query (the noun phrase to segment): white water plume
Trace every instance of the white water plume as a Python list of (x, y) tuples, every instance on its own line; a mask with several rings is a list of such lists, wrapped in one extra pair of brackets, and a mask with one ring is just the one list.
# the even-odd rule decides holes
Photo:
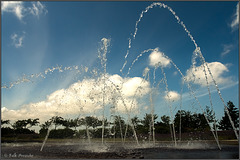
[(159, 2), (154, 2), (156, 3), (153, 3), (147, 7), (142, 11), (140, 15), (138, 20), (136, 21), (134, 35), (133, 33), (132, 38), (129, 38), (129, 46), (127, 52), (125, 56), (125, 61), (120, 71), (122, 74), (122, 72), (125, 67), (127, 63), (127, 58), (129, 54), (129, 50), (131, 49), (131, 45), (132, 39), (135, 39), (137, 34), (138, 29), (138, 25), (142, 19), (145, 13), (146, 13), (151, 9), (154, 7), (159, 6), (161, 9), (161, 7), (166, 8), (167, 8), (169, 12), (170, 11), (179, 24), (183, 27), (184, 31), (186, 32), (188, 36), (194, 44), (196, 49), (197, 47), (198, 49), (198, 47), (193, 37), (190, 32), (185, 25), (181, 20), (176, 14), (171, 7), (168, 6), (163, 3)]
[(25, 74), (16, 81), (8, 83), (10, 84), (8, 85), (2, 85), (1, 88), (4, 89), (11, 89), (13, 87), (22, 83), (32, 82), (36, 81), (36, 79), (41, 77), (41, 78), (45, 79), (48, 74), (52, 74), (54, 72), (59, 71), (57, 72), (61, 73), (65, 71), (76, 71), (77, 74), (84, 73), (84, 72), (88, 72), (88, 68), (86, 67), (80, 66), (82, 67), (76, 66), (78, 65), (65, 67), (64, 68), (61, 66), (56, 65), (58, 66), (50, 68), (45, 69), (43, 72), (42, 72), (34, 74), (29, 75), (25, 75)]

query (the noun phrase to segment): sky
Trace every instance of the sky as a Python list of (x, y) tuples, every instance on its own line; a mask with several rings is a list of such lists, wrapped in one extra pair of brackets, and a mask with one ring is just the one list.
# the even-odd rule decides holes
[(20, 119), (39, 118), (41, 123), (56, 115), (68, 118), (87, 115), (111, 117), (109, 116), (119, 114), (126, 117), (128, 115), (142, 117), (153, 110), (160, 117), (164, 115), (173, 116), (180, 109), (189, 110), (194, 113), (201, 113), (206, 106), (212, 106), (218, 120), (224, 115), (224, 104), (231, 100), (235, 106), (239, 107), (239, 74), (239, 5), (238, 1), (204, 2), (165, 2), (161, 3), (145, 2), (61, 2), (31, 2), (3, 1), (1, 7), (2, 46), (1, 55), (1, 109), (2, 119), (9, 119), (13, 121)]

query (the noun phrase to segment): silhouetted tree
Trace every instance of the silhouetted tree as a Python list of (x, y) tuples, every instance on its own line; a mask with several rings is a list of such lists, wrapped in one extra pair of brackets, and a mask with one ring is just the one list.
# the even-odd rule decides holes
[[(233, 122), (235, 127), (238, 128), (239, 128), (239, 109), (235, 107), (235, 106), (230, 100), (227, 104), (227, 106), (228, 110)], [(228, 116), (225, 110), (224, 115), (220, 121), (219, 124), (219, 129), (226, 130), (231, 130), (233, 129)]]
[(120, 138), (124, 136), (124, 135), (126, 124), (124, 120), (121, 116), (115, 116), (114, 120), (115, 126), (114, 125), (115, 129), (115, 137), (119, 137)]
[(1, 125), (6, 124), (10, 124), (10, 120), (1, 120)]
[(50, 127), (51, 123), (51, 121), (48, 121), (44, 122), (44, 124), (42, 124), (39, 126), (43, 129), (48, 129)]
[[(143, 120), (141, 121), (144, 127), (149, 127), (151, 125), (152, 119), (152, 115), (150, 114), (145, 114), (145, 116)], [(155, 121), (155, 120), (159, 117), (155, 114), (153, 115), (154, 119), (154, 123)]]
[[(148, 134), (152, 129), (150, 131), (150, 129), (152, 126), (152, 115), (150, 114), (145, 114), (145, 116), (141, 122), (143, 126), (142, 125), (141, 132), (143, 132), (144, 134)], [(153, 116), (154, 122), (155, 124), (155, 120), (159, 117), (155, 114)]]
[(28, 124), (27, 120), (18, 120), (11, 126), (15, 129), (19, 129), (26, 128), (27, 124)]
[(10, 124), (10, 120), (1, 120), (1, 136), (3, 137), (11, 135), (13, 135), (14, 131), (15, 130), (9, 127), (3, 127), (4, 124)]
[[(39, 118), (35, 118), (37, 119), (29, 119), (27, 120), (27, 124), (26, 128), (30, 128), (33, 126), (40, 124), (39, 123)], [(27, 127), (27, 126), (28, 126), (29, 127)]]
[(46, 136), (48, 129), (50, 126), (52, 122), (50, 121), (45, 121), (44, 124), (42, 124), (40, 125), (41, 129), (39, 131), (40, 135), (44, 137), (45, 136)]
[(170, 131), (170, 117), (165, 115), (164, 114), (161, 118), (161, 121), (157, 122), (156, 121), (155, 128), (155, 133), (169, 133)]
[[(33, 119), (29, 119), (25, 120), (17, 120), (12, 126), (14, 130), (15, 134), (31, 134), (35, 132), (30, 130), (27, 128), (33, 127), (31, 126), (38, 124), (38, 122), (39, 124), (38, 119), (32, 120)], [(26, 126), (30, 125), (29, 126), (29, 127)]]
[[(90, 127), (93, 127), (94, 129), (98, 126), (101, 126), (102, 124), (100, 120), (98, 120), (98, 118), (91, 116), (87, 116), (86, 118), (85, 116), (85, 120), (86, 124)], [(106, 118), (105, 120), (105, 123), (104, 123), (106, 127), (107, 123)]]
[(80, 123), (79, 122), (79, 118), (74, 118), (76, 119), (71, 119), (69, 123), (70, 123), (70, 127), (74, 127), (76, 132), (77, 129), (76, 128), (82, 124)]
[(207, 117), (210, 123), (214, 122), (215, 117), (216, 118), (213, 110), (209, 108), (211, 107), (207, 106), (206, 105), (205, 112)]
[(168, 125), (170, 124), (170, 117), (165, 115), (161, 117), (161, 119), (163, 122), (163, 124)]
[(137, 128), (137, 127), (141, 121), (136, 115), (135, 117), (134, 117), (131, 119), (134, 126)]
[(64, 119), (61, 117), (59, 116), (55, 116), (50, 119), (50, 121), (55, 125), (55, 129), (56, 131), (57, 126), (65, 124), (64, 123)]

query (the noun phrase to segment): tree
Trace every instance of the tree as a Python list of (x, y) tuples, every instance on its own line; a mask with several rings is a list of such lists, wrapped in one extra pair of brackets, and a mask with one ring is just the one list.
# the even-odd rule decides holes
[(170, 133), (170, 129), (169, 131), (170, 125), (170, 117), (165, 115), (164, 114), (161, 118), (162, 122), (161, 121), (156, 123), (155, 126), (155, 132), (157, 133), (161, 133), (165, 134), (166, 133)]
[(10, 124), (10, 120), (1, 120), (1, 125), (6, 124)]
[[(85, 116), (85, 121), (87, 126), (92, 127), (93, 127), (94, 130), (97, 126), (101, 126), (102, 125), (101, 121), (100, 121), (95, 117), (91, 116), (87, 116), (86, 118)], [(107, 125), (107, 121), (105, 119), (105, 124), (104, 122), (105, 126)]]
[(15, 129), (20, 129), (25, 128), (25, 130), (28, 123), (27, 120), (18, 120), (11, 126)]
[(131, 120), (134, 126), (137, 128), (140, 122), (141, 122), (137, 116), (136, 116), (131, 119)]
[(72, 126), (71, 121), (70, 119), (65, 119), (67, 120), (63, 120), (62, 125), (66, 127), (64, 128), (68, 128)]
[[(102, 126), (102, 121), (97, 118), (93, 116), (86, 116), (85, 118), (77, 119), (76, 121), (78, 126), (84, 125), (85, 127), (85, 131), (83, 132), (87, 135), (84, 136), (90, 136), (91, 133), (91, 136), (100, 138), (102, 133), (101, 132), (98, 127), (98, 126)], [(107, 119), (104, 119), (105, 123), (104, 122), (104, 126), (107, 126)], [(93, 128), (90, 128), (91, 127)]]
[(170, 117), (165, 115), (161, 117), (161, 120), (164, 122), (162, 123), (168, 126), (170, 122)]
[(120, 116), (115, 116), (114, 118), (114, 122), (115, 126), (114, 127), (115, 137), (121, 137), (122, 138), (124, 134), (124, 131), (126, 130), (124, 130), (126, 126), (126, 124), (122, 117)]
[[(238, 108), (236, 108), (234, 104), (230, 101), (227, 103), (227, 107), (231, 118), (233, 122), (235, 127), (238, 128), (239, 128), (239, 112)], [(226, 112), (226, 109), (224, 115), (222, 118), (219, 123), (219, 129), (226, 130), (231, 130), (233, 129), (228, 116)]]
[(65, 124), (64, 123), (64, 119), (61, 117), (59, 116), (55, 116), (50, 119), (50, 121), (55, 125), (55, 129), (56, 131), (57, 126)]
[(74, 118), (76, 119), (71, 119), (69, 123), (70, 128), (71, 127), (74, 127), (76, 132), (77, 129), (76, 128), (81, 125), (79, 122), (79, 118)]
[(51, 121), (46, 121), (45, 123), (40, 125), (41, 128), (44, 129), (48, 129), (50, 127), (51, 123)]
[(4, 124), (10, 124), (10, 120), (1, 120), (1, 136), (3, 137), (11, 135), (14, 133), (14, 129), (10, 128), (11, 127), (3, 127)]
[(64, 129), (51, 130), (49, 136), (49, 138), (73, 138), (73, 137), (75, 133), (72, 129), (68, 128), (64, 128)]
[[(33, 126), (40, 124), (39, 123), (39, 118), (35, 118), (37, 119), (29, 119), (27, 120), (27, 124), (26, 128), (30, 128)], [(27, 127), (27, 126), (28, 126), (29, 127)]]
[[(32, 120), (33, 119), (28, 119), (26, 120), (17, 120), (12, 126), (14, 130), (15, 134), (32, 134), (35, 132), (28, 129), (28, 128), (32, 127), (32, 126), (37, 124), (38, 122), (39, 124), (38, 119)], [(31, 125), (28, 127), (26, 126)]]
[[(146, 114), (143, 120), (142, 121), (143, 126), (145, 127), (149, 127), (151, 125), (152, 119), (152, 115), (150, 114)], [(155, 123), (155, 121), (158, 117), (155, 113), (153, 116), (154, 121)]]
[(17, 120), (12, 126), (13, 128), (18, 129), (24, 128), (25, 129), (31, 128), (31, 127), (36, 125), (40, 122), (37, 121), (39, 120), (37, 117), (36, 119), (32, 119), (22, 120)]
[(214, 111), (209, 108), (211, 107), (207, 106), (206, 105), (205, 112), (207, 117), (210, 123), (214, 122), (215, 116)]
[(193, 114), (193, 120), (192, 124), (194, 125), (191, 126), (193, 130), (198, 131), (204, 131), (208, 130), (209, 132), (210, 128), (209, 125), (204, 115), (205, 114), (199, 113), (197, 114)]
[(43, 122), (45, 123), (40, 125), (41, 128), (39, 132), (41, 136), (46, 136), (48, 129), (51, 125), (51, 121), (45, 121), (47, 122)]
[[(145, 134), (151, 134), (152, 131), (152, 114), (145, 114), (145, 116), (141, 122), (143, 126), (141, 129), (141, 131)], [(154, 122), (153, 123), (155, 123), (155, 121), (158, 117), (155, 113), (153, 116)]]
[[(207, 118), (210, 123), (213, 122), (214, 122), (214, 118), (213, 111), (208, 108), (210, 107), (206, 106), (205, 113), (205, 117), (203, 113), (195, 113), (193, 114), (189, 111), (180, 110), (176, 113), (174, 121), (175, 125), (176, 132), (182, 132), (199, 131), (209, 131), (210, 129), (209, 125), (206, 119)], [(181, 116), (181, 120), (180, 122), (180, 118)], [(181, 126), (181, 131), (180, 129)], [(180, 123), (181, 121), (181, 125)]]

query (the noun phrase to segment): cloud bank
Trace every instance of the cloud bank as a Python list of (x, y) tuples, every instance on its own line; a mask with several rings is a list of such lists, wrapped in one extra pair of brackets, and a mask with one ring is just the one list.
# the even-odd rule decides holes
[(164, 96), (165, 100), (166, 100), (169, 101), (167, 100), (172, 101), (178, 101), (180, 98), (180, 94), (175, 91), (168, 91), (170, 92), (166, 93), (165, 98)]
[[(87, 114), (94, 115), (97, 113), (101, 113), (102, 116), (103, 102), (104, 98), (105, 108), (107, 111), (110, 107), (114, 107), (116, 112), (123, 113), (130, 112), (130, 108), (135, 114), (141, 104), (140, 105), (136, 98), (140, 98), (146, 95), (150, 92), (150, 86), (149, 82), (139, 77), (127, 78), (123, 78), (117, 74), (113, 75), (107, 75), (107, 78), (104, 84), (104, 78), (103, 76), (96, 79), (85, 79), (72, 84), (66, 89), (60, 89), (54, 92), (47, 96), (45, 100), (36, 103), (32, 103), (24, 105), (18, 110), (11, 110), (5, 107), (2, 108), (2, 119), (8, 119), (13, 120), (31, 118), (40, 118), (40, 121), (45, 121), (56, 115), (63, 116), (76, 116), (80, 114)], [(124, 102), (121, 100), (124, 99)]]

